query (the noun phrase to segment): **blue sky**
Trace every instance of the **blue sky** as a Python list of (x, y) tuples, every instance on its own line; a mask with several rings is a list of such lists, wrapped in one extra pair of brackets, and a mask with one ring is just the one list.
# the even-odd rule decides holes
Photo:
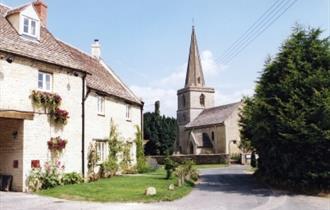
[[(45, 0), (49, 7), (48, 28), (56, 37), (90, 53), (90, 46), (94, 38), (99, 38), (102, 45), (102, 57), (138, 96), (142, 97), (146, 104), (145, 108), (146, 112), (153, 109), (152, 103), (156, 100), (161, 100), (161, 112), (167, 115), (175, 116), (176, 106), (176, 90), (183, 87), (191, 31), (192, 19), (195, 23), (199, 48), (206, 77), (206, 85), (216, 88), (216, 105), (237, 101), (244, 95), (249, 95), (253, 93), (255, 82), (260, 75), (265, 60), (268, 55), (274, 55), (278, 50), (281, 44), (290, 34), (293, 26), (297, 23), (307, 26), (320, 27), (325, 31), (323, 36), (329, 36), (330, 0), (299, 0), (282, 16), (228, 65), (224, 65), (218, 59), (233, 42), (238, 39), (276, 0), (174, 0), (123, 0), (119, 1), (107, 0), (92, 1), (88, 0), (73, 1), (63, 0)], [(30, 2), (25, 0), (0, 0), (1, 3), (14, 7)]]

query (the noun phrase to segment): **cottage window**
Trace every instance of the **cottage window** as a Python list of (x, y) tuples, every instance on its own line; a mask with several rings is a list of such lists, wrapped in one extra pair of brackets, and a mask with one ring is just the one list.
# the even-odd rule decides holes
[(131, 106), (128, 104), (126, 104), (126, 120), (131, 120), (131, 112), (130, 114), (131, 110)]
[(37, 31), (38, 21), (27, 17), (23, 17), (23, 34), (26, 35), (34, 37), (37, 37)]
[(38, 76), (38, 89), (45, 91), (52, 91), (52, 74), (39, 71)]
[(105, 98), (102, 96), (98, 96), (97, 99), (97, 111), (99, 115), (104, 115), (105, 113)]
[(95, 144), (96, 152), (99, 158), (99, 162), (103, 162), (107, 160), (108, 152), (108, 147), (107, 140), (95, 140)]

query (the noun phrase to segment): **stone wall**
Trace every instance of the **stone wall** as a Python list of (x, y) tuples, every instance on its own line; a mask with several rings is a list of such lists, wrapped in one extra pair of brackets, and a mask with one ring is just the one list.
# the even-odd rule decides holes
[[(85, 144), (86, 158), (88, 152), (89, 144), (94, 142), (92, 140), (108, 139), (110, 132), (111, 121), (116, 125), (119, 136), (123, 141), (132, 143), (131, 152), (131, 158), (134, 165), (136, 161), (136, 147), (134, 142), (135, 138), (136, 129), (135, 125), (141, 126), (141, 110), (139, 106), (135, 105), (131, 105), (130, 111), (131, 115), (131, 119), (126, 119), (126, 102), (119, 99), (115, 99), (111, 97), (105, 97), (104, 115), (97, 112), (97, 95), (95, 92), (91, 92), (88, 97), (86, 101), (86, 111)], [(86, 171), (87, 173), (87, 160), (86, 163)]]
[[(171, 156), (171, 159), (177, 162), (181, 163), (186, 160), (192, 160), (197, 164), (222, 164), (227, 162), (228, 156), (227, 154), (202, 154), (200, 155), (177, 155)], [(148, 156), (151, 158), (155, 159), (159, 165), (160, 164), (163, 165), (164, 163), (165, 156)]]
[[(23, 145), (23, 164), (19, 164), (23, 169), (23, 190), (26, 190), (26, 181), (31, 169), (31, 160), (39, 160), (42, 167), (45, 161), (50, 160), (50, 154), (47, 145), (47, 141), (52, 137), (60, 136), (60, 137), (69, 140), (63, 154), (61, 160), (65, 165), (65, 171), (70, 172), (72, 171), (81, 172), (81, 147), (82, 119), (81, 115), (82, 85), (82, 80), (81, 76), (76, 76), (68, 69), (61, 68), (57, 66), (50, 65), (16, 56), (13, 63), (9, 63), (4, 60), (0, 60), (0, 72), (2, 75), (2, 79), (0, 82), (0, 110), (10, 110), (34, 112), (34, 119), (21, 121), (24, 128)], [(38, 70), (52, 73), (53, 77), (52, 92), (57, 93), (62, 97), (62, 103), (60, 108), (68, 111), (70, 117), (67, 124), (63, 128), (55, 127), (50, 124), (47, 116), (42, 108), (38, 109), (33, 106), (30, 96), (33, 90), (38, 90)], [(1, 160), (0, 165), (7, 164)]]

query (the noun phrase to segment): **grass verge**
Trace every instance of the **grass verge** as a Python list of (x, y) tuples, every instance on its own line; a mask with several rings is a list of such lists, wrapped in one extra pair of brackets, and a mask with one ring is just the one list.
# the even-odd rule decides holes
[[(190, 193), (193, 187), (193, 183), (187, 183), (181, 187), (172, 191), (168, 190), (168, 186), (175, 183), (176, 179), (174, 178), (168, 180), (164, 178), (165, 176), (165, 169), (159, 169), (155, 171), (145, 174), (142, 176), (119, 176), (108, 179), (102, 179), (95, 182), (72, 185), (66, 185), (38, 192), (39, 195), (49, 196), (59, 198), (71, 200), (97, 201), (100, 202), (144, 202), (167, 201), (171, 201), (182, 197)], [(144, 196), (144, 190), (151, 186), (156, 187), (157, 193), (155, 196)]]

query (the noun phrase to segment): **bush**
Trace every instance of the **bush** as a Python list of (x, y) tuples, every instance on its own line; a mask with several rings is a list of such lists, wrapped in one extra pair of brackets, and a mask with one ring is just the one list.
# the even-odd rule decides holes
[(187, 160), (185, 161), (175, 169), (175, 174), (178, 178), (178, 182), (177, 185), (180, 186), (185, 182), (189, 182), (196, 181), (198, 180), (199, 176), (197, 169), (196, 169), (192, 166), (195, 165), (194, 161), (190, 160)]
[(62, 183), (62, 178), (64, 167), (65, 166), (60, 164), (62, 163), (59, 161), (55, 162), (57, 163), (52, 163), (46, 162), (44, 166), (45, 169), (43, 174), (42, 172), (42, 189), (54, 188), (53, 187), (63, 184)]
[(62, 182), (65, 185), (72, 184), (76, 184), (83, 183), (84, 181), (84, 180), (80, 174), (75, 172), (71, 172), (73, 173), (66, 173), (63, 175)]
[(145, 157), (144, 152), (144, 147), (143, 143), (142, 134), (141, 130), (139, 126), (136, 126), (136, 134), (135, 132), (136, 137), (135, 141), (136, 145), (136, 151), (137, 165), (137, 169), (138, 173), (145, 173), (148, 169), (148, 168)]
[(164, 166), (165, 164), (164, 168), (166, 171), (166, 179), (170, 179), (172, 175), (173, 171), (174, 171), (178, 164), (174, 161), (168, 156), (167, 156), (164, 161)]
[(34, 168), (30, 173), (28, 179), (28, 187), (30, 191), (35, 192), (39, 191), (42, 187), (42, 175), (41, 168)]

